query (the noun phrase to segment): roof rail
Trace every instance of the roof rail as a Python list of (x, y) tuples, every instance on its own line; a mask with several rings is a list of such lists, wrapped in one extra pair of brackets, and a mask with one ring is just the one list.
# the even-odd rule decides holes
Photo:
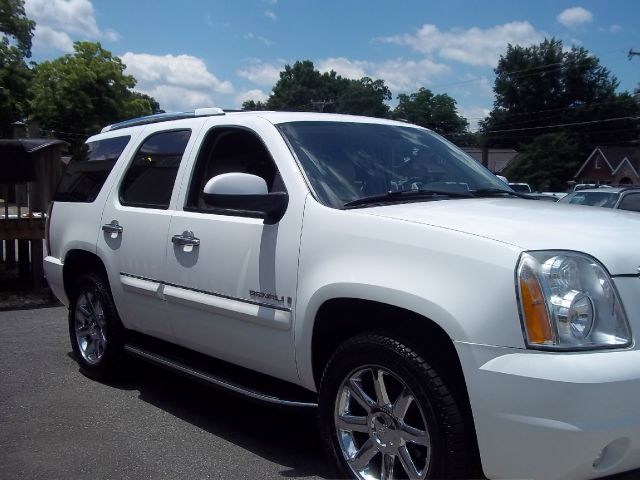
[(192, 118), (203, 116), (225, 115), (225, 111), (216, 107), (211, 107), (209, 108), (198, 108), (193, 111), (181, 112), (162, 113), (136, 118), (127, 120), (109, 125), (103, 128), (100, 132), (103, 133), (124, 128), (149, 124), (181, 119)]

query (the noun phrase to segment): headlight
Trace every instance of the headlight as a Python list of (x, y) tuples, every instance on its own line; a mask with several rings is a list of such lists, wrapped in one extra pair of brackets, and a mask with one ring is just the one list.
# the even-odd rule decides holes
[(588, 255), (567, 251), (536, 251), (523, 253), (520, 258), (516, 274), (519, 303), (525, 339), (529, 347), (552, 349), (577, 349), (626, 347), (632, 343), (629, 324), (610, 276), (599, 262)]

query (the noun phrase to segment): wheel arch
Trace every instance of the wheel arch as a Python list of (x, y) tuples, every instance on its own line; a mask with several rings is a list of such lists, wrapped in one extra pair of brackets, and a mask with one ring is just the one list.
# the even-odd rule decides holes
[(311, 343), (311, 361), (315, 386), (319, 386), (323, 370), (335, 350), (346, 340), (360, 333), (376, 331), (385, 333), (408, 343), (422, 353), (429, 356), (429, 360), (439, 362), (464, 383), (464, 378), (460, 361), (450, 335), (436, 322), (412, 310), (387, 303), (366, 299), (350, 297), (335, 297), (327, 300), (321, 304), (315, 315)]
[(100, 274), (106, 279), (108, 278), (105, 266), (101, 259), (94, 253), (81, 249), (72, 249), (66, 253), (63, 266), (63, 277), (64, 289), (68, 299), (70, 297), (74, 282), (80, 274), (90, 271), (94, 271)]
[(334, 351), (348, 339), (365, 332), (375, 332), (393, 338), (410, 347), (420, 354), (443, 378), (459, 403), (459, 407), (469, 428), (469, 439), (472, 447), (471, 460), (474, 469), (481, 473), (480, 460), (473, 416), (465, 379), (460, 359), (452, 339), (442, 326), (429, 318), (414, 311), (395, 305), (366, 299), (347, 297), (336, 297), (325, 301), (317, 311), (313, 328), (311, 348), (311, 359), (315, 384), (318, 391), (324, 369)]

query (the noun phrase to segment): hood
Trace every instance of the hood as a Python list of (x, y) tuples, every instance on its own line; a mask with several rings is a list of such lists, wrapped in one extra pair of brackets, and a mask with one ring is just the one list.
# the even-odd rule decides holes
[(560, 204), (538, 201), (507, 198), (485, 198), (406, 203), (364, 208), (358, 211), (365, 214), (390, 218), (453, 230), (502, 242), (527, 250), (572, 250), (589, 254), (604, 264), (612, 275), (638, 274), (640, 265), (640, 213), (585, 206)]

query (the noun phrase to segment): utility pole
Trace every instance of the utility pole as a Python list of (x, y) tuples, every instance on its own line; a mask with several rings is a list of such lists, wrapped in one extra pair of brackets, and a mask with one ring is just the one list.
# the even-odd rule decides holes
[(630, 49), (628, 53), (628, 59), (631, 60), (633, 56), (640, 56), (640, 52), (635, 51), (632, 49)]
[(327, 100), (317, 101), (311, 100), (311, 104), (316, 111), (320, 112), (324, 112), (326, 107), (331, 106), (333, 106), (335, 102), (332, 100)]

